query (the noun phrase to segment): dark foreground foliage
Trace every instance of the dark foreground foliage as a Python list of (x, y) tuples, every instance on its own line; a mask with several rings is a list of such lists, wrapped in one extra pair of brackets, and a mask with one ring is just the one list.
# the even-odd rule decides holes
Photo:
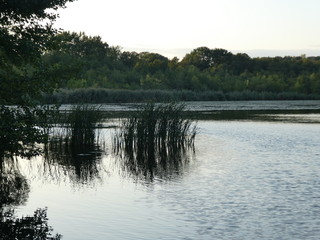
[(0, 3), (0, 159), (10, 155), (29, 157), (39, 154), (39, 149), (36, 144), (45, 141), (45, 135), (39, 123), (39, 117), (44, 117), (48, 111), (43, 111), (36, 106), (43, 93), (51, 93), (57, 84), (55, 76), (52, 71), (54, 71), (54, 67), (48, 65), (42, 61), (43, 53), (53, 49), (55, 44), (51, 40), (57, 34), (58, 30), (53, 27), (53, 23), (58, 17), (57, 9), (66, 7), (67, 2), (71, 2), (74, 0), (44, 0), (46, 1), (32, 0), (25, 1), (17, 0), (1, 0)]
[(14, 107), (6, 106), (0, 106), (0, 158), (13, 156), (30, 157), (41, 154), (42, 150), (38, 143), (46, 143), (48, 136), (48, 130), (56, 112), (55, 107), (45, 107), (37, 106), (33, 107), (27, 106), (18, 106)]
[(61, 239), (61, 235), (57, 234), (54, 236), (50, 233), (54, 230), (48, 225), (47, 210), (46, 208), (44, 209), (38, 209), (35, 211), (33, 216), (28, 216), (20, 218), (15, 217), (12, 210), (4, 212), (0, 210), (0, 240), (13, 240), (20, 239), (41, 240), (48, 240), (46, 239), (56, 240)]

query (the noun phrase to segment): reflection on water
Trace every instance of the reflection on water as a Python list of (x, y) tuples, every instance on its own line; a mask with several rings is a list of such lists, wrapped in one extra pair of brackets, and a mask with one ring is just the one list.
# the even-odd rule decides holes
[[(192, 111), (200, 112), (219, 111), (237, 111), (244, 110), (248, 111), (265, 110), (275, 110), (279, 111), (286, 110), (320, 110), (320, 100), (295, 100), (273, 101), (267, 101), (207, 101), (185, 102), (187, 110)], [(120, 112), (130, 112), (135, 111), (142, 105), (135, 103), (127, 103), (123, 104), (99, 104), (99, 109), (103, 111), (111, 113)], [(63, 105), (59, 108), (62, 110), (67, 110), (72, 109), (73, 105)]]
[(26, 179), (20, 172), (17, 166), (15, 159), (11, 158), (0, 159), (0, 208), (7, 206), (15, 206), (23, 204), (27, 201), (28, 196), (30, 189), (28, 183)]
[(154, 178), (161, 179), (169, 179), (174, 178), (179, 175), (183, 174), (188, 166), (189, 162), (194, 158), (194, 146), (187, 146), (175, 147), (163, 146), (159, 147), (152, 145), (144, 149), (135, 149), (123, 147), (114, 147), (114, 154), (117, 159), (121, 169), (123, 175), (132, 177), (136, 179), (142, 179), (148, 181), (153, 181)]
[(30, 188), (26, 178), (20, 173), (16, 159), (12, 158), (4, 158), (0, 160), (0, 239), (3, 240), (28, 239), (37, 239), (41, 240), (48, 239), (60, 239), (61, 235), (57, 234), (53, 237), (52, 234), (53, 228), (48, 225), (47, 209), (38, 209), (35, 211), (33, 216), (27, 216), (19, 218), (15, 216), (15, 212), (14, 208), (18, 206), (26, 203), (30, 192)]
[(256, 119), (262, 119), (266, 121), (288, 122), (299, 123), (320, 123), (320, 113), (304, 113), (304, 114), (300, 112), (290, 112), (286, 113), (270, 113), (268, 114), (264, 113), (257, 114), (255, 115)]
[(241, 110), (245, 111), (274, 110), (278, 111), (299, 110), (320, 110), (320, 100), (286, 100), (282, 101), (220, 101), (188, 102), (187, 105), (189, 110), (194, 111), (241, 111)]
[[(29, 199), (16, 202), (27, 206), (20, 206), (20, 213), (29, 213), (39, 206), (48, 206), (50, 210), (50, 219), (57, 230), (69, 240), (104, 239), (179, 239), (184, 240), (211, 239), (233, 240), (244, 239), (263, 239), (318, 240), (320, 235), (320, 191), (320, 123), (318, 110), (305, 111), (291, 108), (302, 107), (290, 101), (289, 106), (278, 106), (275, 101), (267, 106), (290, 109), (283, 111), (266, 110), (270, 107), (245, 105), (257, 109), (251, 111), (243, 110), (233, 111), (221, 110), (221, 114), (234, 121), (217, 121), (210, 117), (208, 121), (198, 121), (200, 130), (195, 143), (195, 149), (182, 149), (175, 151), (170, 149), (141, 152), (120, 150), (113, 151), (109, 129), (103, 129), (101, 135), (108, 147), (101, 145), (86, 149), (73, 149), (63, 143), (49, 145), (44, 159), (36, 158), (34, 167), (28, 171), (24, 170), (25, 180), (15, 180), (20, 185), (29, 184), (21, 194), (12, 188), (13, 195), (26, 199), (29, 192)], [(51, 181), (42, 181), (47, 175), (53, 179), (58, 179), (64, 184), (56, 184)], [(219, 110), (215, 109), (204, 114), (216, 116)], [(92, 188), (90, 184), (101, 178), (101, 183)], [(73, 191), (78, 184), (84, 187), (79, 191)], [(12, 179), (20, 179), (17, 173)], [(169, 159), (165, 165), (163, 159)], [(30, 165), (24, 164), (21, 169)], [(316, 108), (318, 103), (311, 107)]]
[(3, 240), (29, 239), (32, 240), (45, 240), (49, 239), (53, 240), (57, 240), (61, 239), (61, 235), (57, 234), (53, 237), (52, 234), (53, 228), (48, 225), (47, 209), (38, 209), (35, 211), (33, 216), (30, 216), (18, 218), (14, 215), (14, 211), (12, 210), (2, 211), (1, 208), (0, 215), (0, 239)]
[(194, 147), (194, 141), (197, 131), (196, 124), (185, 116), (184, 108), (186, 106), (172, 103), (170, 104), (147, 104), (126, 119), (121, 122), (118, 130), (113, 138), (113, 147), (115, 156), (118, 157), (123, 169), (131, 175), (143, 178), (148, 181), (152, 181), (155, 177), (163, 179), (169, 177), (173, 174), (179, 174), (184, 166), (188, 164), (189, 158), (189, 153)]
[[(161, 164), (151, 168), (153, 173), (144, 174), (151, 169), (140, 164), (136, 158), (134, 163), (129, 159), (116, 159), (110, 154), (101, 156), (102, 171), (101, 176), (104, 180), (102, 184), (97, 184), (94, 189), (87, 184), (81, 191), (73, 191), (73, 184), (67, 181), (60, 185), (45, 183), (39, 187), (38, 182), (34, 180), (29, 206), (48, 206), (51, 214), (50, 218), (57, 230), (69, 240), (102, 239), (193, 239), (223, 239), (227, 240), (250, 239), (304, 239), (317, 240), (319, 235), (319, 218), (320, 210), (319, 201), (320, 145), (319, 124), (298, 124), (271, 122), (241, 121), (198, 121), (200, 130), (195, 143), (195, 160), (184, 163), (184, 159), (179, 160), (181, 168), (177, 169), (173, 162), (169, 171), (164, 172)], [(119, 174), (113, 163), (123, 164), (128, 160), (130, 165), (120, 165), (123, 174)], [(161, 174), (169, 174), (169, 181), (162, 181)], [(145, 180), (145, 176), (154, 176), (153, 181)], [(130, 158), (125, 152), (121, 152), (123, 158)], [(159, 155), (155, 153), (154, 158), (159, 160)], [(137, 172), (140, 178), (136, 181)], [(193, 157), (192, 150), (189, 157)]]
[(45, 147), (45, 152), (43, 166), (43, 171), (46, 172), (47, 177), (55, 178), (53, 180), (62, 179), (67, 177), (76, 184), (88, 184), (93, 181), (97, 178), (99, 178), (100, 165), (103, 152), (100, 146), (95, 144), (89, 145), (85, 145), (77, 146), (64, 141), (52, 141)]
[[(194, 102), (187, 102), (185, 103), (187, 111), (191, 112), (191, 116), (197, 119), (220, 120), (244, 120), (267, 121), (287, 121), (315, 123), (320, 123), (320, 100), (305, 100), (299, 101), (292, 100), (288, 101), (216, 101)], [(110, 116), (115, 118), (116, 116), (127, 117), (129, 112), (136, 111), (142, 104), (105, 104), (99, 105), (99, 109), (106, 112)], [(60, 108), (64, 110), (72, 108), (70, 105), (64, 105)], [(280, 114), (284, 115), (285, 118), (276, 117)]]
[(241, 120), (242, 121), (266, 121), (283, 122), (308, 123), (320, 123), (320, 110), (311, 110), (307, 111), (297, 110), (255, 110), (251, 111), (247, 110), (236, 110), (232, 111), (226, 110), (221, 111), (205, 111), (197, 112), (197, 118), (204, 120), (220, 120), (237, 121)]
[[(159, 193), (165, 203), (174, 205), (177, 210), (184, 204), (182, 211), (187, 217), (199, 223), (199, 233), (207, 239), (230, 239), (317, 239), (319, 235), (319, 219), (320, 207), (318, 203), (320, 195), (316, 190), (319, 186), (320, 154), (319, 124), (297, 124), (270, 122), (214, 122), (208, 121), (201, 124), (203, 133), (198, 142), (199, 149), (198, 158), (201, 158), (201, 167), (186, 181), (173, 189), (165, 189)], [(176, 195), (180, 196), (178, 202)]]

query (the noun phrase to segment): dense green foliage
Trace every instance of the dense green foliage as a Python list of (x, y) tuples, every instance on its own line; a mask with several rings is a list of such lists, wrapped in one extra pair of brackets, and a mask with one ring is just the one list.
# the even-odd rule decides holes
[(52, 37), (58, 32), (52, 26), (52, 22), (58, 17), (55, 11), (60, 7), (64, 7), (66, 3), (74, 0), (47, 0), (43, 1), (33, 0), (26, 1), (18, 0), (1, 0), (0, 3), (0, 104), (24, 104), (29, 100), (33, 99), (41, 94), (41, 92), (49, 92), (54, 87), (50, 70), (41, 60), (41, 55), (53, 47)]
[[(0, 159), (9, 154), (24, 156), (30, 156), (38, 153), (39, 149), (35, 148), (37, 142), (42, 142), (45, 140), (42, 125), (38, 120), (43, 118), (47, 112), (35, 107), (36, 101), (44, 93), (52, 92), (56, 85), (52, 67), (45, 64), (42, 60), (43, 53), (52, 49), (55, 43), (51, 39), (58, 33), (52, 26), (53, 22), (58, 16), (55, 10), (61, 7), (65, 7), (66, 2), (71, 2), (74, 0), (43, 0), (45, 1), (31, 0), (26, 1), (20, 0), (0, 0)], [(16, 105), (16, 107), (8, 107), (8, 105)]]
[(55, 113), (51, 107), (36, 107), (22, 106), (12, 107), (0, 106), (0, 159), (3, 157), (9, 157), (13, 155), (16, 155), (29, 158), (30, 157), (40, 154), (41, 148), (38, 143), (47, 141), (47, 134), (51, 119)]
[(123, 51), (118, 47), (111, 47), (97, 36), (93, 37), (88, 36), (83, 33), (76, 33), (64, 32), (55, 36), (55, 43), (60, 46), (58, 50), (47, 52), (43, 57), (44, 62), (55, 69), (55, 75), (59, 80), (59, 88), (66, 89), (101, 88), (114, 89), (141, 90), (155, 89), (164, 90), (187, 90), (199, 92), (212, 91), (225, 93), (234, 92), (278, 93), (287, 92), (308, 95), (320, 95), (320, 57), (306, 57), (302, 56), (296, 57), (251, 58), (245, 53), (234, 54), (224, 49), (210, 49), (206, 47), (199, 47), (187, 54), (181, 61), (177, 58), (169, 59), (157, 53), (144, 52), (140, 53)]

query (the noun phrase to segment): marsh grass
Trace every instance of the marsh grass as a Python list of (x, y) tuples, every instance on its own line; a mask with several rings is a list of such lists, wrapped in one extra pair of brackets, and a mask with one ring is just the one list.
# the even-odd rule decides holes
[(113, 140), (114, 148), (114, 152), (121, 158), (125, 160), (126, 166), (131, 172), (142, 175), (149, 178), (153, 178), (155, 174), (160, 175), (169, 170), (178, 171), (179, 166), (184, 165), (184, 158), (186, 151), (194, 148), (194, 142), (197, 130), (196, 124), (192, 120), (188, 119), (184, 111), (185, 106), (181, 104), (172, 103), (168, 104), (148, 104), (144, 105), (130, 116), (122, 121), (121, 126), (115, 135)]
[(157, 149), (166, 148), (175, 149), (183, 147), (189, 147), (193, 145), (197, 130), (196, 126), (192, 120), (186, 118), (183, 111), (185, 106), (182, 104), (169, 103), (171, 104), (161, 104), (157, 105), (153, 104), (147, 104), (143, 106), (131, 116), (123, 121), (120, 130), (116, 135), (115, 140), (115, 146), (120, 146), (124, 144), (127, 149), (137, 149), (145, 151), (151, 147), (156, 147)]
[[(44, 154), (46, 166), (49, 175), (63, 177), (65, 174), (77, 182), (81, 182), (86, 183), (90, 182), (98, 176), (98, 167), (103, 150), (99, 147), (103, 140), (100, 140), (100, 126), (104, 117), (101, 111), (97, 107), (85, 105), (78, 105), (69, 110), (61, 112), (56, 119), (56, 124), (51, 129), (50, 139), (45, 146)], [(62, 172), (60, 167), (55, 169), (50, 166), (58, 166), (56, 165), (62, 166), (63, 170)]]
[(61, 125), (53, 129), (53, 137), (54, 141), (62, 141), (75, 147), (79, 147), (92, 146), (99, 140), (99, 131), (98, 130), (103, 118), (102, 112), (98, 108), (85, 105), (79, 105), (68, 111), (60, 114), (60, 118), (58, 121)]

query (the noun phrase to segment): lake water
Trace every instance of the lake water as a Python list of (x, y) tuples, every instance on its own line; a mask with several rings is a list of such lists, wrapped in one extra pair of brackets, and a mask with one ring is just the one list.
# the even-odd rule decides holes
[[(78, 239), (186, 239), (278, 239), (320, 239), (320, 101), (302, 101), (272, 102), (210, 102), (188, 105), (191, 109), (204, 112), (212, 117), (198, 120), (199, 133), (196, 138), (195, 150), (186, 152), (184, 156), (187, 160), (183, 165), (155, 175), (154, 179), (147, 179), (132, 172), (122, 164), (120, 159), (114, 156), (111, 145), (112, 129), (101, 129), (100, 136), (105, 139), (104, 143), (89, 156), (90, 163), (77, 167), (72, 161), (88, 161), (87, 155), (77, 155), (76, 159), (65, 161), (55, 161), (53, 155), (51, 164), (39, 157), (30, 161), (20, 160), (21, 173), (27, 178), (31, 190), (26, 204), (18, 207), (16, 212), (19, 216), (32, 214), (36, 208), (48, 207), (49, 224), (67, 240)], [(246, 117), (237, 118), (215, 117), (221, 111), (241, 111)], [(103, 109), (110, 109), (118, 105), (105, 105)], [(119, 105), (117, 109), (128, 110), (127, 106)]]

